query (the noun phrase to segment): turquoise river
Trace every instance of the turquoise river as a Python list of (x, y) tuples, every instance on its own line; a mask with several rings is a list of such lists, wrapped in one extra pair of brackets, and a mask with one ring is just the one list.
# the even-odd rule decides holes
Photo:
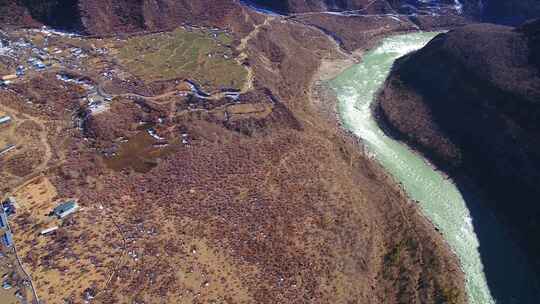
[(362, 62), (346, 70), (329, 83), (338, 96), (338, 109), (344, 126), (362, 139), (368, 150), (397, 181), (401, 183), (411, 199), (418, 201), (422, 212), (437, 227), (459, 259), (466, 278), (466, 288), (470, 304), (508, 303), (536, 303), (532, 285), (528, 268), (523, 263), (520, 255), (509, 240), (493, 216), (479, 204), (466, 201), (451, 179), (438, 171), (421, 156), (413, 152), (405, 145), (386, 136), (375, 121), (370, 107), (377, 92), (383, 84), (395, 60), (403, 55), (421, 48), (438, 33), (430, 32), (419, 32), (394, 36), (384, 39), (378, 47), (364, 54)]

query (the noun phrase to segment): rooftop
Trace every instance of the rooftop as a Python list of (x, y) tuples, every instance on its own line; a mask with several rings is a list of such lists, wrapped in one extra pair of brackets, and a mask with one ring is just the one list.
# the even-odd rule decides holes
[(0, 116), (0, 124), (9, 122), (10, 120), (11, 122), (11, 117), (9, 116)]
[(78, 205), (75, 201), (71, 200), (60, 204), (54, 208), (53, 213), (57, 216), (61, 218), (66, 216), (74, 212), (78, 209)]

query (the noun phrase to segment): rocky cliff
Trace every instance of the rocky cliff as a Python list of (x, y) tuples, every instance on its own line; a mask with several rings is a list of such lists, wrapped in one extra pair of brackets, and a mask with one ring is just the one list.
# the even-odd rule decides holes
[(517, 25), (529, 19), (540, 17), (540, 2), (535, 0), (491, 0), (489, 1), (484, 1), (482, 5), (477, 6), (481, 15), (481, 20), (488, 22), (509, 25)]
[[(230, 27), (237, 38), (244, 37), (234, 52), (252, 72), (252, 88), (235, 98), (207, 99), (184, 95), (185, 87), (176, 81), (162, 82), (130, 69), (120, 58), (124, 44), (138, 46), (127, 55), (140, 59), (157, 45), (169, 52), (159, 56), (171, 66), (181, 66), (181, 61), (167, 61), (183, 47), (183, 39), (177, 38), (172, 49), (158, 42), (161, 35), (142, 35), (129, 39), (50, 36), (42, 47), (63, 49), (70, 59), (58, 58), (58, 64), (82, 74), (68, 79), (84, 79), (101, 89), (103, 95), (116, 94), (108, 109), (89, 118), (90, 107), (82, 106), (75, 85), (67, 85), (52, 67), (41, 72), (29, 73), (9, 90), (0, 90), (0, 111), (5, 104), (19, 113), (51, 123), (27, 134), (39, 132), (40, 150), (29, 156), (19, 154), (0, 164), (0, 186), (12, 181), (4, 171), (25, 176), (31, 172), (47, 147), (52, 151), (50, 163), (56, 166), (46, 173), (57, 197), (77, 197), (81, 209), (95, 211), (79, 213), (63, 234), (49, 238), (39, 247), (30, 242), (21, 242), (29, 251), (19, 251), (33, 278), (40, 298), (48, 303), (79, 302), (95, 295), (95, 303), (126, 303), (152, 301), (167, 303), (191, 302), (196, 303), (467, 303), (463, 277), (458, 261), (435, 229), (374, 162), (362, 154), (355, 139), (342, 132), (334, 118), (333, 102), (312, 97), (312, 83), (324, 61), (349, 62), (332, 38), (318, 27), (287, 18), (263, 16), (226, 1), (115, 1), (78, 2), (81, 23), (89, 33), (109, 33), (161, 29), (185, 22)], [(369, 33), (353, 47), (373, 46), (378, 37), (393, 32), (400, 22), (392, 18), (356, 18), (368, 20), (343, 29)], [(189, 48), (196, 55), (182, 59), (185, 66), (204, 66), (203, 56), (218, 54), (203, 38), (191, 38)], [(28, 214), (18, 209), (20, 229), (38, 229)], [(40, 11), (27, 11), (29, 17), (48, 22), (50, 6)], [(227, 68), (209, 69), (204, 80), (233, 70)], [(80, 45), (85, 57), (71, 58), (72, 45)], [(6, 30), (6, 34), (24, 38), (29, 31)], [(143, 131), (140, 124), (155, 123), (155, 129)], [(65, 274), (62, 281), (48, 279), (59, 272)], [(206, 55), (197, 56), (198, 39)], [(120, 136), (130, 137), (119, 145), (113, 142)], [(81, 262), (63, 264), (74, 257)], [(167, 66), (148, 64), (154, 70)], [(387, 27), (386, 19), (397, 24)], [(251, 30), (242, 32), (242, 23)], [(216, 32), (205, 31), (212, 38)], [(104, 208), (94, 208), (103, 201)]]
[(230, 18), (237, 18), (240, 11), (238, 2), (233, 0), (222, 0), (218, 1), (204, 0), (195, 1), (183, 0), (178, 1), (170, 0), (72, 0), (65, 1), (51, 0), (44, 1), (30, 0), (0, 0), (0, 24), (6, 24), (28, 26), (35, 26), (41, 24), (72, 31), (78, 31), (84, 33), (102, 35), (118, 33), (167, 30), (183, 24), (192, 24), (228, 27)]
[(208, 0), (201, 0), (197, 1), (183, 0), (178, 1), (172, 0), (103, 0), (97, 1), (79, 0), (79, 7), (82, 13), (82, 21), (86, 30), (91, 33), (104, 34), (117, 32), (154, 31), (171, 29), (182, 24), (192, 24), (225, 27), (229, 24), (227, 19), (237, 17), (240, 10), (237, 3), (231, 0), (222, 0), (218, 1)]
[(540, 229), (540, 206), (537, 202), (540, 195), (538, 184), (540, 177), (540, 84), (539, 45), (540, 21), (534, 21), (517, 28), (484, 24), (466, 26), (438, 36), (420, 51), (404, 57), (397, 62), (380, 96), (377, 112), (390, 133), (416, 147), (457, 180), (459, 186), (466, 191), (473, 183), (488, 197), (484, 201), (507, 226), (528, 254), (536, 269), (540, 271), (540, 245), (537, 240)]
[(516, 25), (528, 19), (540, 16), (540, 2), (533, 0), (429, 0), (425, 1), (413, 0), (381, 0), (377, 1), (363, 0), (283, 0), (279, 1), (263, 0), (252, 0), (247, 2), (288, 14), (297, 13), (325, 11), (362, 10), (367, 13), (385, 13), (416, 14), (434, 14), (447, 15), (454, 14), (466, 16), (473, 20), (510, 25)]
[[(231, 21), (239, 19), (240, 2), (235, 0), (221, 0), (217, 1), (205, 0), (192, 1), (186, 0), (73, 0), (60, 1), (56, 0), (0, 0), (0, 24), (8, 24), (30, 26), (42, 24), (64, 29), (98, 35), (125, 32), (166, 30), (185, 23), (226, 27), (230, 25)], [(434, 0), (430, 1), (404, 0), (285, 0), (278, 1), (260, 0), (252, 0), (245, 3), (270, 9), (285, 14), (291, 14), (311, 12), (356, 10), (358, 14), (407, 14), (414, 20), (419, 16), (465, 16), (470, 19), (506, 24), (514, 24), (535, 16), (540, 16), (540, 4), (533, 0), (515, 0), (511, 1), (495, 0), (486, 1), (476, 0)]]
[(367, 12), (375, 12), (388, 11), (391, 9), (389, 1), (354, 0), (280, 0), (276, 1), (268, 0), (254, 0), (245, 2), (247, 3), (266, 8), (285, 14), (303, 13), (310, 12), (333, 11), (356, 10), (364, 10)]

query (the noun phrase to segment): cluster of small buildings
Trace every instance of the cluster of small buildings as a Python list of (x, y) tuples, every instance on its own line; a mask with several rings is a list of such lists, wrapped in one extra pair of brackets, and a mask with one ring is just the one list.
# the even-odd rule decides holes
[(107, 95), (101, 95), (97, 88), (94, 84), (87, 80), (78, 78), (74, 76), (63, 73), (55, 75), (57, 79), (64, 82), (76, 84), (81, 86), (87, 90), (87, 95), (83, 98), (92, 114), (96, 114), (105, 111), (108, 107), (109, 103), (112, 101), (112, 97)]
[[(22, 58), (28, 57), (27, 62), (30, 68), (40, 71), (51, 65), (50, 58), (47, 48), (39, 48), (26, 39), (10, 40), (6, 38), (0, 40), (0, 55), (2, 55), (10, 58), (17, 62), (20, 62)], [(5, 86), (11, 84), (16, 79), (25, 75), (26, 66), (19, 65), (14, 73), (12, 74), (0, 76), (0, 86)]]
[(83, 50), (79, 48), (71, 48), (70, 51), (71, 55), (78, 58), (84, 58), (89, 56), (85, 54), (84, 54)]
[[(75, 201), (71, 200), (70, 201), (64, 202), (57, 205), (53, 210), (50, 215), (58, 218), (59, 219), (63, 219), (70, 215), (71, 214), (75, 213), (79, 208), (78, 204)], [(59, 229), (59, 227), (55, 225), (47, 228), (40, 231), (39, 235), (44, 236), (54, 233), (55, 231)]]
[(88, 81), (86, 81), (69, 74), (65, 73), (61, 73), (56, 75), (57, 79), (64, 82), (76, 84), (82, 86), (87, 89), (92, 89), (95, 87)]
[[(17, 41), (4, 41), (3, 51), (4, 55), (12, 58), (18, 61), (19, 59), (30, 51), (29, 58), (27, 62), (36, 69), (40, 70), (44, 69), (48, 65), (44, 62), (48, 61), (49, 55), (46, 50), (38, 48), (28, 41), (24, 39), (20, 39)], [(18, 66), (16, 74), (8, 75), (2, 77), (12, 77), (12, 79), (2, 79), (5, 81), (9, 81), (15, 78), (24, 74), (24, 67)]]
[(102, 96), (97, 93), (97, 91), (93, 90), (87, 95), (86, 99), (88, 107), (88, 109), (93, 113), (91, 114), (96, 114), (105, 111), (108, 107), (112, 98)]
[[(5, 248), (9, 248), (13, 247), (13, 236), (8, 222), (8, 218), (16, 212), (16, 207), (15, 209), (16, 202), (15, 198), (11, 197), (2, 202), (2, 209), (0, 213), (0, 232), (1, 234), (0, 241)], [(63, 219), (79, 210), (79, 206), (76, 201), (70, 200), (59, 204), (52, 210), (51, 215), (59, 219)], [(47, 235), (52, 233), (58, 229), (58, 226), (52, 226), (41, 231), (38, 235)]]
[(37, 70), (41, 70), (45, 69), (47, 65), (44, 63), (43, 59), (34, 57), (31, 57), (26, 61)]

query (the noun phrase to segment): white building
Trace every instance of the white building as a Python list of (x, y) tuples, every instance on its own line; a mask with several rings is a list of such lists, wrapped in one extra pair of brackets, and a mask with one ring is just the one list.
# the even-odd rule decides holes
[(66, 202), (61, 204), (54, 208), (53, 212), (57, 217), (61, 219), (77, 211), (79, 208), (78, 204), (74, 201), (68, 201)]
[(0, 119), (0, 125), (9, 123), (12, 120), (10, 116), (1, 116)]

